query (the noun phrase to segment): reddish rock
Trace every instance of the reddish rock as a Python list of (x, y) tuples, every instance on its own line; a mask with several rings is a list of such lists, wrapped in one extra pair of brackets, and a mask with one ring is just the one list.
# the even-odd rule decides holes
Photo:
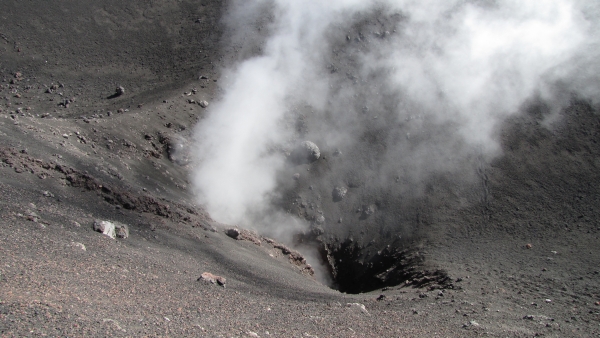
[(222, 277), (223, 276), (218, 276), (208, 272), (205, 272), (201, 274), (201, 275), (198, 279), (198, 281), (204, 281), (213, 284), (217, 284), (221, 286), (225, 287), (226, 282), (226, 278)]

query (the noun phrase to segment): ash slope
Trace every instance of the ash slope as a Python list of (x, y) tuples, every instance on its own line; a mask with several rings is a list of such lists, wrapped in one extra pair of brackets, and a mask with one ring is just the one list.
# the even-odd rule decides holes
[[(502, 134), (503, 156), (481, 167), (479, 187), (467, 206), (425, 197), (412, 207), (424, 238), (415, 244), (427, 267), (447, 270), (455, 289), (439, 290), (399, 286), (358, 295), (341, 294), (315, 282), (264, 248), (210, 231), (213, 221), (194, 203), (186, 181), (189, 168), (175, 164), (167, 157), (171, 140), (186, 139), (193, 124), (202, 119), (205, 109), (189, 100), (211, 102), (219, 93), (216, 65), (223, 56), (219, 50), (221, 2), (157, 1), (150, 4), (140, 1), (100, 5), (88, 0), (71, 4), (49, 4), (43, 1), (3, 1), (0, 7), (2, 102), (0, 114), (0, 136), (3, 149), (1, 184), (0, 332), (5, 335), (130, 335), (285, 336), (297, 335), (342, 336), (490, 336), (590, 336), (599, 334), (598, 240), (597, 109), (577, 100), (565, 112), (562, 126), (552, 132), (540, 126), (544, 105), (531, 105), (527, 114), (505, 123)], [(96, 218), (117, 220), (131, 225), (130, 239), (114, 241), (92, 231), (91, 222)], [(204, 270), (227, 277), (227, 288), (195, 281)], [(445, 193), (430, 196), (447, 196), (449, 184), (440, 178), (429, 186)], [(124, 96), (108, 100), (117, 84), (127, 88)], [(109, 191), (90, 189), (89, 182), (108, 187)]]

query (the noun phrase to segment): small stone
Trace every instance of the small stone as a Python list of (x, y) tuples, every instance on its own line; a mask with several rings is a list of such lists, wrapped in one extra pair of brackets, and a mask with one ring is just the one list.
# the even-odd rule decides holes
[(310, 229), (312, 234), (315, 236), (319, 236), (323, 234), (324, 233), (324, 229), (321, 226), (317, 225), (312, 225)]
[(221, 286), (225, 287), (226, 283), (226, 278), (219, 276), (213, 274), (208, 272), (205, 272), (201, 274), (201, 275), (198, 279), (198, 281), (204, 281), (213, 284), (217, 284)]
[(375, 207), (372, 205), (364, 205), (362, 208), (362, 215), (363, 217), (367, 217), (375, 213)]
[(249, 241), (260, 247), (261, 243), (259, 236), (255, 233), (247, 230), (234, 228), (230, 228), (230, 229), (225, 230), (225, 234), (230, 237), (237, 240), (248, 241)]
[(321, 225), (325, 223), (325, 217), (322, 215), (317, 215), (319, 216), (315, 217), (315, 223)]
[(241, 234), (239, 230), (235, 228), (232, 228), (225, 231), (226, 235), (234, 239), (237, 239), (240, 235)]
[(120, 86), (118, 86), (115, 91), (115, 96), (120, 96), (125, 94), (125, 90), (124, 87)]
[(198, 103), (202, 108), (206, 108), (210, 105), (209, 104), (207, 101), (203, 100), (201, 101), (199, 101)]
[(280, 249), (283, 254), (288, 255), (293, 251), (284, 245), (277, 243), (273, 243), (274, 248)]
[(42, 191), (42, 195), (46, 197), (54, 197), (54, 194), (48, 191)]
[(117, 237), (120, 238), (125, 239), (129, 237), (129, 230), (127, 225), (119, 223), (115, 223), (115, 232)]
[(345, 187), (335, 187), (332, 192), (332, 196), (334, 201), (337, 202), (343, 200), (347, 193), (348, 189)]
[(530, 249), (534, 246), (532, 244), (528, 243), (525, 245), (526, 250), (527, 249)]
[(347, 303), (347, 307), (358, 310), (367, 315), (369, 315), (369, 312), (366, 310), (365, 305), (358, 303)]
[(169, 160), (178, 165), (184, 166), (190, 163), (191, 159), (191, 148), (189, 144), (185, 139), (177, 137), (173, 137), (175, 138), (170, 139), (168, 143), (167, 151)]
[(84, 251), (86, 251), (86, 248), (84, 244), (76, 242), (73, 242), (72, 245), (73, 246), (78, 248)]
[(291, 154), (291, 160), (297, 164), (304, 164), (311, 163), (319, 159), (321, 155), (318, 146), (314, 143), (310, 141), (303, 141), (297, 146)]

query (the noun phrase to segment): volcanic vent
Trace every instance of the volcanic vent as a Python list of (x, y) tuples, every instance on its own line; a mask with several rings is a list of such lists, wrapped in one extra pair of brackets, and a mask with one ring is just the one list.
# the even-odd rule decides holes
[(333, 277), (333, 286), (348, 292), (360, 292), (400, 283), (446, 287), (451, 284), (443, 271), (427, 264), (428, 247), (435, 238), (466, 213), (484, 215), (491, 198), (487, 172), (492, 161), (502, 155), (501, 128), (507, 119), (519, 115), (530, 100), (546, 101), (551, 107), (542, 125), (569, 102), (556, 93), (574, 91), (585, 87), (587, 95), (594, 93), (579, 70), (597, 68), (582, 52), (587, 41), (594, 41), (583, 9), (566, 0), (543, 5), (510, 1), (432, 1), (425, 5), (410, 1), (342, 1), (303, 3), (278, 0), (232, 5), (226, 18), (231, 64), (224, 69), (222, 98), (210, 106), (210, 113), (197, 127), (197, 170), (194, 177), (199, 199), (218, 221), (255, 228), (267, 235), (317, 251)]

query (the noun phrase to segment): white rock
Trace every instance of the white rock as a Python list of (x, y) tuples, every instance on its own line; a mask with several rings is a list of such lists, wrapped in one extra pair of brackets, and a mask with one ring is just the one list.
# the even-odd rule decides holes
[(363, 313), (367, 315), (369, 315), (369, 313), (366, 309), (364, 305), (365, 304), (355, 303), (347, 303), (347, 307), (354, 309), (360, 310)]
[(84, 244), (78, 242), (74, 242), (73, 241), (72, 246), (79, 248), (84, 251), (86, 251), (86, 248)]
[(105, 235), (109, 237), (114, 239), (116, 237), (115, 228), (115, 224), (111, 222), (105, 221), (96, 220), (93, 227), (95, 231), (100, 232)]
[(320, 151), (317, 145), (310, 141), (303, 141), (295, 148), (291, 154), (292, 159), (295, 163), (300, 164), (312, 163), (320, 158)]

